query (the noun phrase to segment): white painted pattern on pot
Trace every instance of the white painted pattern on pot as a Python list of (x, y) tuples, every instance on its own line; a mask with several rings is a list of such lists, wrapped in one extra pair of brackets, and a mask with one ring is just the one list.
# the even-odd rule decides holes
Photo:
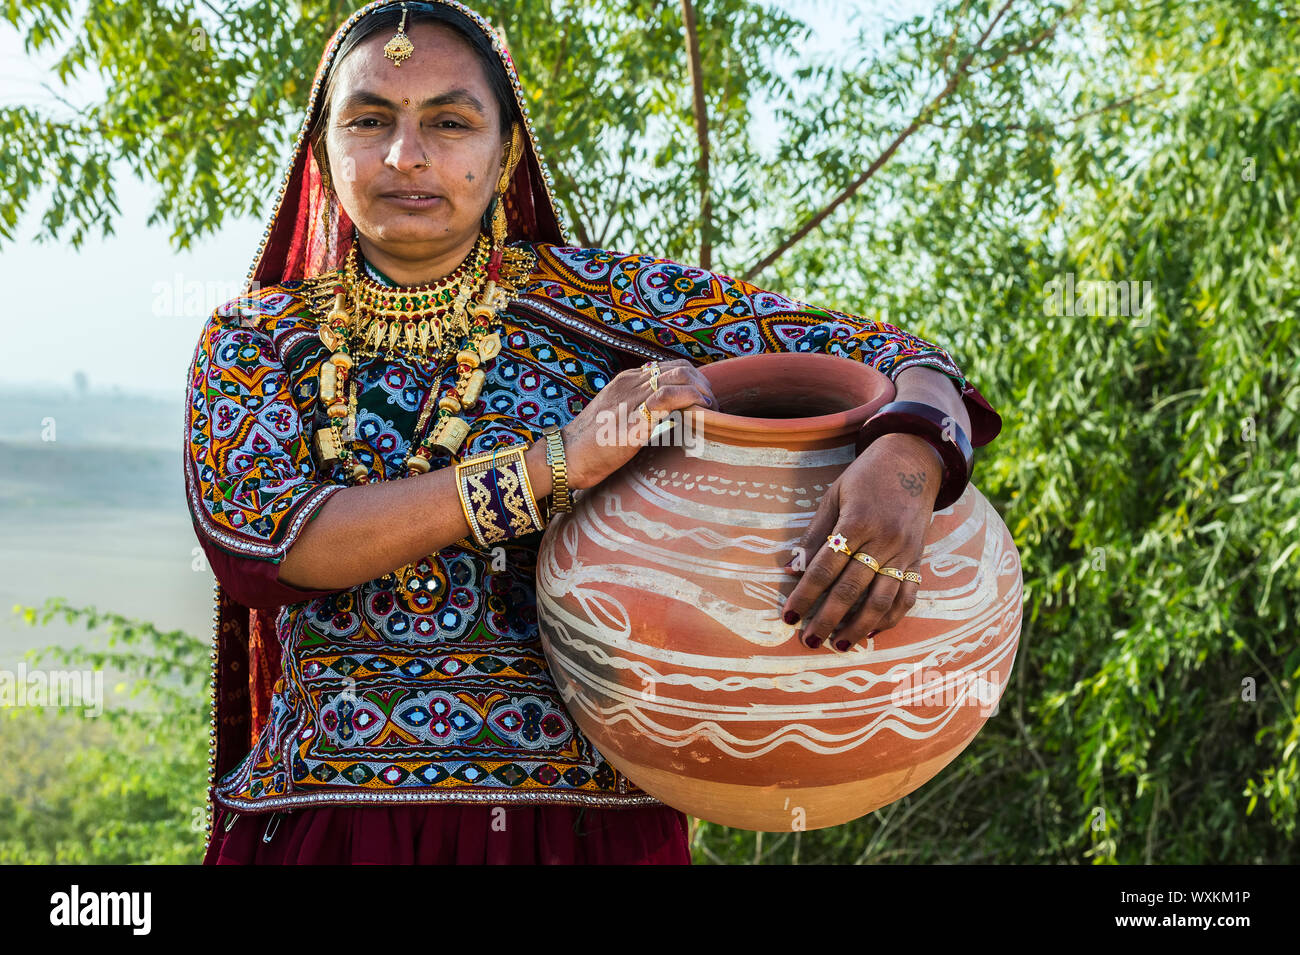
[[(963, 586), (924, 591), (911, 614), (965, 622), (945, 635), (906, 646), (838, 654), (797, 651), (787, 656), (711, 657), (632, 642), (628, 609), (597, 585), (610, 584), (650, 590), (694, 606), (743, 641), (769, 649), (790, 641), (794, 630), (776, 617), (782, 596), (774, 587), (758, 606), (740, 607), (671, 571), (676, 567), (706, 578), (756, 574), (754, 567), (687, 557), (671, 546), (684, 533), (708, 541), (708, 529), (685, 531), (637, 514), (636, 536), (615, 530), (591, 508), (578, 510), (563, 530), (559, 552), (573, 560), (581, 534), (599, 546), (642, 559), (651, 567), (613, 563), (590, 566), (574, 561), (562, 572), (554, 558), (539, 568), (539, 609), (551, 634), (551, 656), (569, 705), (608, 727), (623, 721), (665, 746), (678, 747), (691, 740), (706, 740), (727, 755), (752, 760), (789, 741), (817, 754), (843, 753), (887, 730), (912, 741), (937, 735), (965, 705), (987, 705), (1000, 696), (1014, 663), (1021, 595), (1017, 562), (1005, 534), (988, 533), (978, 560), (951, 553), (981, 530), (993, 509), (980, 494), (967, 520), (926, 548), (927, 571), (941, 579), (974, 568), (977, 573)], [(897, 701), (897, 692), (915, 670), (958, 665), (961, 672), (979, 674), (936, 715), (921, 715)], [(828, 717), (864, 719), (862, 726), (844, 733), (829, 732), (813, 724)], [(625, 669), (654, 691), (648, 695), (607, 675)], [(744, 724), (777, 722), (786, 725), (751, 739), (742, 734)], [(719, 702), (716, 691), (751, 691), (751, 699), (737, 706)], [(756, 537), (739, 546), (776, 551), (790, 547), (790, 538), (770, 543)], [(673, 686), (714, 693), (706, 702), (687, 699), (672, 692)], [(703, 716), (712, 715), (684, 726), (669, 727), (655, 717)], [(998, 574), (1014, 575), (1016, 584), (998, 601)], [(568, 613), (552, 596), (572, 596), (583, 616)], [(817, 696), (825, 689), (855, 696), (835, 703)], [(666, 546), (648, 546), (643, 539), (650, 525)], [(690, 518), (709, 509), (680, 502)], [(630, 512), (610, 503), (606, 514), (626, 517)], [(752, 691), (768, 691), (771, 697), (755, 702)], [(723, 529), (735, 516), (714, 515)]]

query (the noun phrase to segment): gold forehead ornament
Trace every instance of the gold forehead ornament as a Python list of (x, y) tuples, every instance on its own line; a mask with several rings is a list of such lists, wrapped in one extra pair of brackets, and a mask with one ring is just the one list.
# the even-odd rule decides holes
[(406, 3), (402, 3), (402, 18), (396, 34), (387, 42), (383, 50), (384, 56), (393, 61), (394, 66), (399, 67), (404, 60), (410, 57), (414, 49), (413, 44), (405, 32), (407, 13)]

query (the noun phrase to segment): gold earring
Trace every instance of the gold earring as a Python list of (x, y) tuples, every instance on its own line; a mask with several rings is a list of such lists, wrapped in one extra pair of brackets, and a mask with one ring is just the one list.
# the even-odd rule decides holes
[(324, 208), (324, 222), (328, 256), (332, 242), (331, 216), (332, 194), (332, 184), (327, 164), (322, 164), (322, 181)]
[(522, 155), (522, 146), (519, 126), (517, 123), (512, 125), (511, 140), (507, 147), (502, 164), (503, 170), (498, 185), (497, 192), (502, 193), (508, 190), (510, 180)]
[(333, 238), (330, 227), (330, 205), (334, 205), (330, 198), (334, 196), (334, 183), (330, 181), (329, 168), (329, 160), (322, 159), (320, 163), (321, 173), (321, 199), (325, 201), (325, 252), (328, 257)]
[(504, 194), (498, 194), (495, 198), (494, 203), (495, 207), (492, 220), (493, 247), (500, 247), (504, 245), (507, 231), (507, 223), (504, 208)]
[(505, 210), (505, 195), (508, 190), (510, 181), (522, 153), (522, 148), (519, 125), (517, 123), (512, 125), (511, 138), (503, 163), (503, 171), (499, 181), (492, 220), (493, 245), (497, 247), (504, 246), (508, 227)]

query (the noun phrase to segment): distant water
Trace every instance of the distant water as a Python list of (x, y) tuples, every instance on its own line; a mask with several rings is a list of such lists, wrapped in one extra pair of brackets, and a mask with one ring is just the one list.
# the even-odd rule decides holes
[[(179, 389), (174, 401), (119, 392), (76, 394), (71, 390), (0, 388), (0, 668), (12, 668), (29, 648), (53, 643), (104, 646), (103, 637), (57, 618), (46, 626), (31, 627), (11, 612), (13, 605), (38, 606), (49, 596), (62, 596), (75, 606), (89, 606), (150, 622), (164, 630), (181, 629), (205, 639), (210, 631), (212, 576), (205, 564), (194, 562), (198, 546), (185, 502), (182, 465), (184, 395)], [(118, 677), (108, 673), (104, 683), (108, 690)]]

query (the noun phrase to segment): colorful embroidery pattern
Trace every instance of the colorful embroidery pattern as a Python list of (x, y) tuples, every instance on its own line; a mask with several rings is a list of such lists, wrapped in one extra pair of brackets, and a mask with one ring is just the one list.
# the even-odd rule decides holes
[(944, 372), (962, 389), (967, 381), (947, 351), (893, 326), (832, 309), (813, 306), (723, 275), (649, 256), (538, 243), (533, 246), (539, 257), (538, 273), (524, 290), (527, 295), (672, 350), (699, 363), (769, 351), (812, 351), (863, 361), (892, 378), (909, 366), (924, 365)]
[[(459, 542), (419, 562), (433, 586), (410, 593), (391, 575), (281, 608), (275, 623), (283, 661), (267, 719), (251, 752), (217, 782), (216, 801), (235, 809), (267, 809), (307, 805), (454, 801), (559, 802), (598, 806), (658, 804), (610, 766), (571, 720), (549, 673), (537, 630), (534, 578), (539, 533), (504, 541), (497, 559)], [(491, 362), (462, 452), (466, 456), (539, 439), (544, 428), (569, 422), (629, 360), (677, 353), (700, 363), (767, 350), (817, 350), (866, 361), (888, 375), (919, 361), (965, 382), (945, 351), (895, 328), (797, 302), (735, 280), (650, 257), (538, 244), (538, 268), (504, 316), (501, 353)], [(311, 437), (327, 420), (316, 398), (318, 368), (328, 355), (299, 283), (287, 282), (217, 311), (199, 337), (186, 414), (189, 499), (197, 531), (240, 557), (278, 562), (316, 509), (344, 486), (341, 473), (321, 471), (313, 459)], [(418, 412), (428, 392), (451, 383), (455, 369), (406, 358), (360, 360), (353, 371), (359, 384), (357, 457), (377, 481), (404, 473)]]
[(205, 327), (196, 351), (188, 393), (186, 473), (190, 512), (199, 530), (222, 549), (242, 557), (279, 558), (293, 543), (312, 512), (341, 487), (316, 481), (310, 453), (310, 432), (304, 429), (303, 403), (294, 400), (278, 349), (284, 345), (289, 323), (274, 318), (290, 306), (293, 298), (277, 288), (263, 291), (263, 297), (218, 310)]

